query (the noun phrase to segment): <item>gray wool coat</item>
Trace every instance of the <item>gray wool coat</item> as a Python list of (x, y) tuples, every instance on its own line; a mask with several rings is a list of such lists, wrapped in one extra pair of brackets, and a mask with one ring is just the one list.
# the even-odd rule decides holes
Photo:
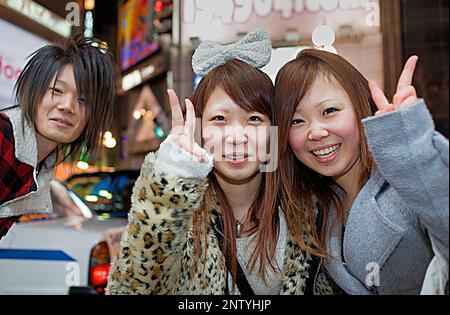
[[(349, 294), (420, 294), (427, 268), (435, 255), (429, 239), (433, 240), (434, 249), (447, 264), (448, 271), (449, 241), (449, 152), (448, 139), (436, 132), (431, 116), (423, 100), (419, 100), (418, 104), (382, 115), (364, 119), (363, 124), (369, 147), (376, 164), (368, 181), (359, 193), (350, 210), (342, 242), (340, 236), (342, 232), (337, 226), (332, 232), (329, 248), (336, 259), (326, 260), (326, 266), (330, 275), (339, 286)], [(332, 208), (330, 214), (330, 220), (335, 212)]]

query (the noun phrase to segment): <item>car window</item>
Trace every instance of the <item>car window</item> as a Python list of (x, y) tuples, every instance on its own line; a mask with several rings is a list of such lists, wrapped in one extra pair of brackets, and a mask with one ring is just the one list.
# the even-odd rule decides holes
[(66, 183), (70, 189), (78, 195), (89, 207), (97, 216), (127, 217), (127, 214), (131, 206), (131, 196), (135, 181), (139, 175), (139, 171), (121, 171), (119, 172), (103, 172), (80, 174), (75, 175), (68, 179)]

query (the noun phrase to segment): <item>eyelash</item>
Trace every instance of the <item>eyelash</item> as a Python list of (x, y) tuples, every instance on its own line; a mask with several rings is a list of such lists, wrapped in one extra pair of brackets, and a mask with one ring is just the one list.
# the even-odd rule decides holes
[(54, 94), (63, 94), (63, 91), (57, 88), (50, 88), (50, 89), (53, 95)]
[[(328, 115), (338, 111), (339, 110), (333, 107), (329, 107), (331, 108), (328, 108), (323, 111), (323, 115)], [(294, 119), (291, 124), (294, 125), (298, 125), (304, 122), (304, 120), (302, 119)]]
[[(56, 94), (60, 95), (65, 93), (61, 90), (57, 88), (50, 88), (50, 90), (54, 96)], [(83, 98), (77, 98), (76, 100), (79, 104), (83, 104), (85, 103), (85, 99)]]
[[(223, 122), (226, 120), (224, 116), (220, 115), (219, 115), (210, 119), (210, 121)], [(249, 118), (250, 122), (255, 123), (259, 123), (263, 121), (262, 118), (261, 118), (257, 116), (252, 116)]]
[(297, 125), (305, 121), (301, 119), (294, 119), (291, 124), (293, 125)]
[[(262, 118), (261, 118), (257, 116), (252, 116), (248, 119), (252, 122), (255, 123), (259, 123), (263, 121)], [(251, 119), (253, 119), (255, 118), (258, 120), (256, 121)]]
[[(333, 107), (329, 107), (331, 108), (326, 108), (328, 109), (324, 110), (323, 114), (325, 115), (333, 113), (339, 111), (335, 108)], [(331, 110), (332, 110), (334, 110), (330, 113), (326, 113)]]
[(225, 117), (220, 115), (219, 115), (217, 116), (216, 116), (210, 119), (210, 121), (214, 121), (221, 122), (225, 121)]

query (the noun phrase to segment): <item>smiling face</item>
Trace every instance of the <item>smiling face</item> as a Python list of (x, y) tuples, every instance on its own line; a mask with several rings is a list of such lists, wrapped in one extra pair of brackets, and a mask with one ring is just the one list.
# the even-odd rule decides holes
[(80, 136), (87, 124), (87, 119), (86, 108), (82, 98), (77, 95), (77, 88), (74, 76), (72, 65), (65, 65), (58, 74), (51, 82), (41, 102), (37, 105), (36, 112), (36, 128), (39, 136), (46, 140), (47, 143), (53, 143), (55, 147), (59, 144), (67, 144), (73, 142)]
[(266, 157), (266, 149), (269, 141), (270, 121), (269, 117), (261, 113), (253, 111), (246, 112), (231, 99), (222, 88), (216, 88), (209, 98), (202, 115), (202, 136), (204, 144), (203, 146), (208, 152), (214, 156), (214, 169), (224, 178), (234, 182), (239, 181), (247, 181), (259, 173), (259, 168)]
[(331, 177), (340, 185), (343, 180), (356, 182), (360, 163), (360, 133), (354, 108), (345, 92), (335, 84), (331, 83), (328, 79), (319, 78), (299, 104), (293, 116), (289, 134), (289, 144), (296, 157), (305, 165), (323, 176)]

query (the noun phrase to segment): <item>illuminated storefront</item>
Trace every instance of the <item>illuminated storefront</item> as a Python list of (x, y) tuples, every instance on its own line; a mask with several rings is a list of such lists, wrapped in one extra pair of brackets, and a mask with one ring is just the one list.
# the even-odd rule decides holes
[[(259, 27), (264, 28), (271, 37), (274, 49), (271, 64), (265, 69), (273, 79), (280, 66), (294, 57), (300, 46), (312, 46), (338, 52), (352, 63), (365, 75), (376, 80), (382, 86), (384, 81), (383, 50), (383, 38), (380, 26), (380, 4), (378, 0), (298, 0), (294, 1), (278, 0), (255, 0), (237, 1), (227, 0), (218, 2), (194, 0), (180, 1), (181, 22), (179, 44), (182, 50), (192, 51), (200, 40), (212, 40), (225, 44), (234, 41), (242, 35)], [(313, 33), (318, 34), (318, 40), (314, 41)], [(290, 49), (279, 49), (285, 47), (290, 47)], [(188, 53), (185, 58), (190, 58)]]

